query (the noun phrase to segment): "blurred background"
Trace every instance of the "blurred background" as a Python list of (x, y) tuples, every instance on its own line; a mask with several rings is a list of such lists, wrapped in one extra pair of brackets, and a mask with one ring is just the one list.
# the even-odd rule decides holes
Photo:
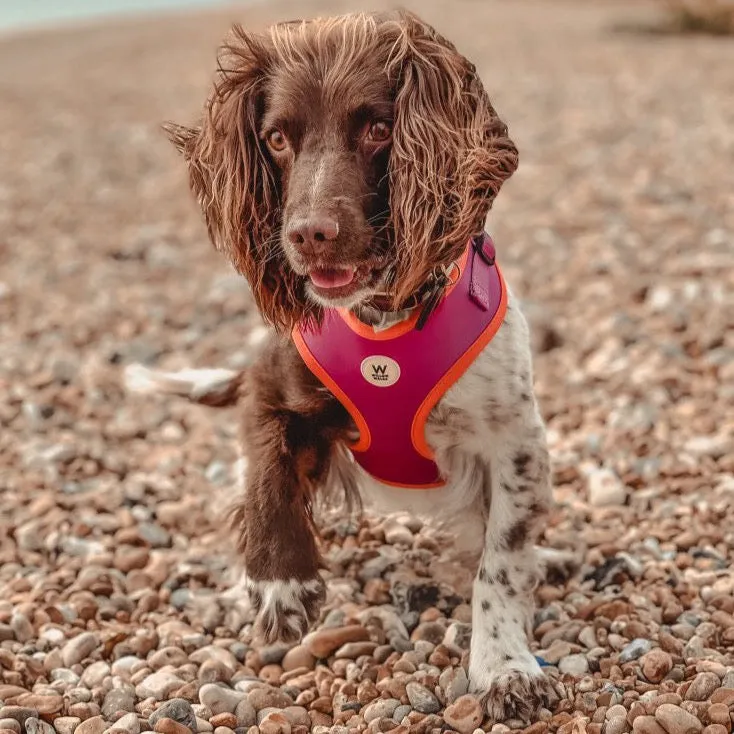
[[(535, 647), (566, 641), (559, 659), (584, 653), (565, 670), (598, 672), (621, 691), (669, 690), (707, 671), (731, 689), (734, 639), (733, 531), (734, 485), (734, 7), (729, 0), (454, 0), (405, 3), (432, 23), (477, 65), (486, 88), (520, 151), (520, 168), (503, 189), (487, 222), (509, 281), (523, 301), (532, 327), (537, 393), (549, 430), (557, 508), (544, 536), (547, 545), (575, 549), (583, 564), (581, 577), (538, 591), (547, 614), (537, 620)], [(391, 6), (387, 1), (313, 0), (228, 4), (207, 1), (65, 2), (0, 0), (0, 647), (0, 682), (26, 690), (49, 682), (45, 625), (96, 634), (91, 659), (143, 656), (187, 634), (191, 650), (207, 641), (232, 646), (244, 619), (220, 599), (231, 563), (218, 512), (233, 493), (237, 412), (216, 413), (171, 401), (126, 397), (120, 388), (120, 368), (134, 360), (167, 367), (242, 365), (258, 322), (244, 283), (212, 249), (187, 185), (185, 168), (160, 131), (162, 121), (193, 122), (200, 113), (215, 67), (215, 49), (234, 20), (256, 29), (271, 21)], [(394, 584), (440, 584), (432, 602), (441, 624), (463, 619), (459, 574), (445, 574), (418, 522), (391, 534), (386, 525), (343, 523), (326, 534), (333, 582), (349, 614), (391, 600), (411, 633), (425, 608), (402, 608)], [(638, 656), (664, 646), (663, 676), (639, 672)], [(620, 599), (608, 621), (594, 627), (587, 606)], [(235, 653), (256, 673), (265, 663), (238, 645)], [(568, 712), (590, 719), (570, 683)], [(179, 626), (168, 637), (150, 631), (174, 619)], [(621, 652), (638, 637), (644, 641), (620, 661)], [(394, 546), (407, 542), (413, 552), (396, 555)], [(372, 576), (359, 570), (375, 557)], [(693, 710), (705, 724), (708, 709)]]

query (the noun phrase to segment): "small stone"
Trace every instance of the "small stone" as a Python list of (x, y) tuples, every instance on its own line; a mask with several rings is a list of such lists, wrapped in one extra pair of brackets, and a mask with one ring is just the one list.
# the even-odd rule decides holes
[(165, 717), (158, 720), (154, 728), (154, 731), (160, 734), (192, 734), (192, 730), (180, 723), (171, 719)]
[(711, 724), (703, 729), (703, 734), (728, 734), (731, 727), (731, 723), (727, 726), (720, 724)]
[(108, 725), (102, 717), (103, 716), (94, 716), (83, 721), (78, 725), (75, 731), (75, 734), (102, 734), (106, 730)]
[(63, 697), (59, 695), (52, 695), (46, 696), (29, 693), (18, 697), (17, 704), (21, 706), (33, 709), (43, 716), (52, 715), (61, 711), (64, 703)]
[(25, 725), (26, 734), (55, 734), (54, 728), (49, 724), (39, 719), (31, 717), (32, 718), (27, 719)]
[(158, 709), (149, 716), (148, 721), (149, 725), (154, 728), (156, 724), (160, 719), (165, 718), (171, 719), (182, 724), (191, 730), (196, 731), (196, 717), (194, 711), (190, 702), (181, 698), (175, 698), (161, 704)]
[(144, 699), (151, 697), (158, 701), (166, 700), (171, 693), (184, 685), (184, 681), (172, 673), (162, 670), (148, 676), (136, 687), (135, 692), (138, 698)]
[(300, 644), (287, 651), (281, 662), (283, 670), (287, 672), (303, 667), (313, 669), (316, 660), (309, 650), (306, 645)]
[(258, 725), (260, 730), (261, 734), (291, 734), (291, 725), (285, 714), (279, 711), (275, 711), (267, 714)]
[(256, 722), (256, 712), (254, 707), (246, 697), (237, 704), (234, 712), (237, 718), (238, 727), (244, 727), (253, 726)]
[(464, 668), (460, 666), (453, 668), (447, 668), (443, 670), (439, 678), (439, 686), (444, 691), (447, 703), (451, 704), (468, 692), (468, 680), (466, 672)]
[(112, 720), (115, 714), (119, 712), (131, 712), (134, 710), (135, 700), (134, 692), (122, 687), (116, 687), (108, 692), (105, 696), (102, 706), (102, 713), (105, 718)]
[(280, 689), (269, 687), (267, 688), (264, 687), (260, 688), (255, 688), (249, 691), (247, 695), (250, 702), (257, 712), (265, 708), (273, 708), (282, 709), (293, 704), (293, 700)]
[(406, 691), (410, 704), (416, 711), (426, 714), (432, 714), (436, 713), (442, 708), (436, 696), (424, 686), (415, 682), (411, 682), (406, 685)]
[(17, 612), (12, 615), (10, 626), (14, 634), (16, 640), (23, 643), (33, 638), (35, 634), (33, 626), (27, 617), (23, 614)]
[(240, 691), (236, 691), (230, 688), (226, 688), (217, 684), (212, 683), (201, 686), (199, 693), (199, 700), (201, 704), (208, 706), (214, 715), (225, 712), (234, 713), (239, 703), (246, 698), (246, 694)]
[(383, 718), (392, 718), (394, 712), (400, 704), (399, 700), (392, 698), (386, 699), (378, 699), (364, 708), (361, 713), (365, 722), (369, 723), (375, 720)]
[(474, 696), (468, 695), (464, 695), (446, 708), (444, 712), (444, 721), (461, 734), (469, 734), (482, 723), (483, 716), (482, 708), (479, 702)]
[(638, 659), (643, 655), (649, 652), (652, 648), (652, 641), (642, 638), (636, 638), (626, 645), (619, 654), (619, 661), (622, 663), (630, 662)]
[(702, 723), (694, 716), (681, 708), (672, 704), (663, 704), (656, 709), (655, 714), (656, 721), (661, 724), (668, 734), (697, 734), (702, 731), (703, 727)]
[(581, 654), (574, 654), (566, 656), (559, 661), (558, 668), (561, 673), (576, 676), (581, 676), (589, 671), (588, 661), (585, 655)]
[(714, 692), (711, 696), (711, 703), (723, 703), (729, 706), (734, 705), (734, 689), (723, 687)]
[(92, 653), (96, 649), (99, 644), (99, 639), (96, 633), (90, 632), (86, 632), (76, 636), (67, 642), (62, 649), (62, 658), (65, 667), (69, 668), (80, 663)]
[(636, 734), (666, 734), (666, 730), (656, 721), (654, 716), (640, 715), (635, 718), (632, 725), (633, 731)]
[(22, 727), (28, 718), (39, 718), (39, 712), (31, 708), (19, 706), (9, 706), (0, 707), (0, 719), (12, 719), (19, 723)]
[(14, 734), (21, 734), (21, 726), (19, 722), (14, 719), (8, 718), (2, 718), (0, 721), (0, 730), (5, 731), (11, 731), (16, 733)]
[(237, 715), (227, 712), (222, 713), (214, 716), (209, 720), (213, 727), (225, 726), (231, 729), (235, 729), (238, 725)]
[(716, 703), (709, 706), (707, 713), (709, 722), (713, 724), (721, 724), (727, 726), (731, 726), (731, 720), (728, 705), (721, 703)]
[(338, 648), (334, 654), (337, 659), (351, 659), (353, 660), (361, 656), (368, 655), (372, 655), (377, 646), (377, 643), (366, 641), (360, 642), (350, 642), (345, 644)]
[(626, 500), (627, 492), (625, 486), (614, 472), (606, 468), (596, 468), (589, 472), (587, 479), (587, 486), (589, 502), (592, 506), (600, 507), (605, 506), (623, 505)]
[(410, 705), (401, 705), (396, 708), (394, 712), (392, 717), (395, 722), (401, 723), (405, 717), (411, 713), (412, 709)]
[(116, 720), (113, 729), (130, 734), (140, 734), (140, 722), (137, 713), (129, 713)]
[(53, 723), (57, 733), (60, 734), (73, 734), (78, 726), (81, 722), (81, 719), (77, 717), (66, 716), (56, 718)]
[(673, 662), (670, 654), (660, 649), (656, 648), (643, 655), (640, 662), (643, 674), (647, 680), (653, 683), (658, 683), (663, 680), (673, 667)]
[(715, 690), (721, 686), (721, 680), (716, 674), (708, 672), (704, 672), (698, 674), (694, 679), (686, 692), (685, 699), (691, 701), (705, 701), (712, 695)]
[(369, 636), (367, 630), (360, 625), (352, 625), (344, 627), (321, 629), (310, 634), (304, 639), (304, 643), (309, 651), (315, 658), (320, 659), (326, 658), (343, 645), (349, 642), (356, 642), (368, 640)]
[(616, 716), (609, 719), (605, 722), (605, 726), (604, 728), (605, 734), (623, 734), (629, 731), (629, 725), (626, 716), (626, 711), (625, 714), (621, 716)]

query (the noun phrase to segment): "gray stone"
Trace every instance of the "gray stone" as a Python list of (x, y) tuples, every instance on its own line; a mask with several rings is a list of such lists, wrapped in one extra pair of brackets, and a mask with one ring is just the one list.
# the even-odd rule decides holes
[(101, 710), (104, 717), (109, 720), (118, 712), (133, 712), (135, 704), (135, 693), (127, 688), (120, 687), (116, 687), (105, 695)]
[(148, 718), (148, 722), (151, 728), (155, 728), (156, 723), (163, 718), (171, 719), (180, 723), (186, 726), (193, 731), (197, 730), (195, 713), (190, 702), (180, 698), (175, 698), (165, 702)]
[(421, 713), (428, 714), (436, 713), (441, 709), (441, 705), (435, 695), (424, 686), (418, 683), (411, 682), (406, 685), (406, 692), (411, 705), (415, 710)]
[(619, 654), (619, 661), (622, 663), (630, 662), (638, 659), (651, 650), (654, 644), (649, 640), (644, 638), (636, 638), (626, 645)]
[(96, 649), (99, 644), (99, 639), (97, 634), (93, 632), (86, 632), (78, 635), (67, 642), (62, 649), (62, 657), (65, 667), (71, 667), (82, 662), (86, 658)]

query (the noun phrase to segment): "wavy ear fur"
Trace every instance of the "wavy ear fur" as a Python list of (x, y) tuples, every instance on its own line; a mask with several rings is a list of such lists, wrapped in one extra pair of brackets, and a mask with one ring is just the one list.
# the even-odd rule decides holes
[(306, 300), (296, 296), (300, 286), (297, 277), (284, 264), (284, 257), (278, 243), (280, 223), (280, 192), (269, 161), (259, 139), (258, 122), (264, 106), (264, 86), (272, 69), (274, 56), (269, 38), (245, 32), (240, 26), (234, 26), (232, 40), (222, 47), (213, 90), (208, 99), (200, 127), (191, 128), (169, 123), (163, 126), (170, 140), (183, 155), (188, 165), (190, 185), (202, 209), (210, 237), (216, 248), (228, 256), (237, 271), (246, 277), (264, 319), (279, 328), (289, 330), (302, 314)]
[(398, 254), (395, 302), (396, 307), (416, 292), (438, 264), (447, 264), (460, 255), (470, 237), (481, 232), (488, 212), (503, 182), (512, 175), (518, 165), (518, 152), (492, 106), (473, 65), (457, 51), (453, 45), (411, 13), (401, 12), (397, 20), (387, 21), (397, 33), (388, 64), (388, 72), (396, 85), (395, 114), (390, 165), (390, 199), (392, 223)]

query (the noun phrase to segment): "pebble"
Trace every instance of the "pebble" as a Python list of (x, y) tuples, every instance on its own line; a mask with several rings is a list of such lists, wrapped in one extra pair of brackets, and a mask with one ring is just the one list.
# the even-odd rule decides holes
[(140, 730), (140, 722), (137, 713), (130, 713), (123, 716), (114, 722), (114, 729), (129, 734), (139, 734)]
[(257, 712), (265, 708), (284, 708), (293, 704), (293, 700), (285, 693), (279, 689), (271, 687), (253, 688), (248, 694), (248, 700)]
[(283, 712), (275, 711), (267, 714), (258, 725), (261, 734), (291, 734), (291, 725), (287, 717)]
[(9, 705), (0, 707), (0, 719), (12, 719), (19, 723), (22, 727), (28, 718), (38, 718), (39, 712), (34, 709), (26, 707)]
[(619, 655), (619, 661), (623, 663), (630, 662), (638, 659), (647, 653), (652, 650), (652, 643), (650, 640), (642, 638), (637, 638), (633, 640), (623, 648)]
[(46, 722), (36, 718), (31, 717), (25, 721), (25, 728), (26, 734), (55, 734), (54, 728)]
[(368, 640), (369, 636), (367, 630), (360, 625), (350, 625), (342, 627), (322, 629), (308, 635), (304, 640), (307, 649), (315, 658), (320, 659), (326, 658), (343, 645), (350, 642), (356, 642)]
[(387, 718), (392, 718), (395, 711), (400, 704), (399, 700), (392, 698), (384, 698), (375, 701), (364, 708), (362, 714), (364, 721), (369, 723), (376, 719)]
[(108, 724), (105, 721), (102, 716), (93, 716), (81, 722), (77, 727), (74, 734), (102, 734), (108, 728)]
[(155, 723), (154, 731), (160, 734), (191, 734), (192, 730), (181, 723), (168, 718), (161, 718)]
[(302, 667), (313, 669), (316, 659), (306, 645), (300, 644), (287, 651), (282, 659), (281, 663), (283, 670), (287, 672), (295, 670)]
[(446, 707), (444, 714), (444, 721), (461, 734), (469, 734), (482, 723), (483, 715), (483, 711), (479, 702), (474, 696), (464, 695), (459, 698), (453, 703)]
[(81, 722), (81, 719), (77, 717), (66, 716), (62, 717), (59, 717), (54, 720), (54, 727), (58, 734), (73, 734), (76, 729)]
[(693, 701), (702, 701), (706, 700), (712, 695), (715, 690), (721, 686), (721, 680), (716, 674), (707, 672), (697, 674), (688, 689), (685, 696), (686, 700)]
[(592, 506), (599, 507), (619, 505), (623, 505), (626, 501), (627, 493), (625, 486), (614, 472), (606, 468), (598, 468), (589, 472), (587, 479), (587, 486), (589, 502)]
[(670, 654), (660, 649), (656, 648), (644, 654), (640, 660), (642, 672), (646, 679), (653, 683), (658, 683), (663, 680), (673, 667), (673, 661)]
[(702, 731), (703, 726), (699, 719), (681, 708), (672, 704), (663, 704), (656, 709), (655, 714), (655, 719), (665, 730), (669, 734), (697, 734)]
[(135, 691), (137, 696), (142, 699), (150, 697), (156, 700), (165, 700), (174, 691), (184, 685), (185, 681), (172, 673), (167, 671), (161, 670), (146, 677), (141, 683), (137, 685)]
[(247, 694), (213, 683), (202, 685), (199, 691), (199, 699), (200, 703), (208, 707), (214, 715), (225, 712), (234, 713), (239, 703), (246, 698)]
[(155, 725), (160, 719), (165, 718), (171, 719), (182, 724), (196, 732), (196, 717), (194, 711), (190, 702), (181, 698), (175, 698), (162, 703), (148, 718), (148, 722), (151, 727), (155, 727)]
[(632, 726), (634, 734), (666, 734), (666, 730), (657, 722), (654, 716), (641, 715), (634, 718)]
[(0, 721), (0, 730), (13, 731), (17, 734), (21, 734), (21, 724), (17, 720), (9, 718), (2, 718)]
[(99, 644), (99, 639), (96, 633), (90, 632), (84, 632), (69, 640), (64, 646), (62, 650), (62, 658), (65, 667), (69, 668), (80, 663), (92, 653), (96, 649)]
[(417, 711), (424, 714), (432, 714), (436, 713), (441, 709), (441, 705), (435, 695), (424, 686), (418, 683), (411, 682), (406, 685), (406, 693), (412, 707)]
[(574, 654), (566, 656), (559, 661), (558, 668), (561, 673), (576, 676), (581, 676), (589, 671), (589, 664), (586, 656), (581, 654)]
[(134, 692), (122, 687), (116, 687), (105, 695), (101, 710), (102, 714), (108, 719), (112, 719), (113, 715), (119, 712), (129, 712), (134, 709), (135, 701), (135, 697)]
[(452, 703), (464, 695), (468, 692), (468, 678), (465, 670), (462, 666), (446, 668), (439, 676), (439, 686), (444, 691), (447, 703)]

